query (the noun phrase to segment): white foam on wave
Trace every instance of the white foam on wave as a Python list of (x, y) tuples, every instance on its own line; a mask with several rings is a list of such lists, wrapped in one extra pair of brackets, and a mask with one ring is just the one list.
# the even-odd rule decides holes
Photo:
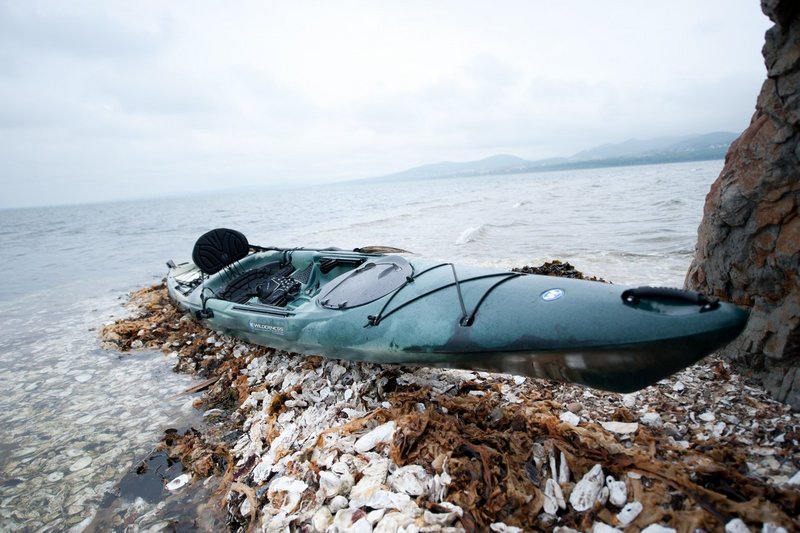
[(473, 242), (479, 239), (485, 232), (485, 225), (481, 224), (481, 225), (474, 227), (470, 227), (464, 230), (455, 241), (455, 245), (462, 245)]

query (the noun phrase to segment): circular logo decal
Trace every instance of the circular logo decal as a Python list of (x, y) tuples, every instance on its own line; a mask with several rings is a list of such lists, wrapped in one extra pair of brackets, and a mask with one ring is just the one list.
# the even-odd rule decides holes
[(552, 301), (556, 300), (560, 298), (564, 295), (564, 291), (562, 289), (554, 288), (543, 292), (541, 295), (542, 300), (547, 301)]

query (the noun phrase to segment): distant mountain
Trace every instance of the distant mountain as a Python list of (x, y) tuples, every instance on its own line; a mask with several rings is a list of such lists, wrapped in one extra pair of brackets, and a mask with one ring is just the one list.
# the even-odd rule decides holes
[(621, 143), (607, 144), (579, 152), (568, 158), (552, 158), (534, 161), (530, 161), (511, 155), (496, 155), (475, 161), (463, 162), (444, 162), (416, 167), (405, 171), (370, 179), (372, 181), (407, 181), (488, 175), (509, 174), (585, 168), (592, 168), (720, 159), (724, 157), (731, 143), (739, 135), (731, 132), (714, 132), (705, 134), (674, 137), (664, 137), (646, 140), (632, 139)]
[(487, 175), (501, 173), (510, 173), (518, 169), (526, 168), (531, 162), (513, 155), (494, 155), (481, 160), (466, 162), (443, 162), (416, 167), (412, 169), (372, 179), (382, 181), (405, 181), (454, 177), (462, 177), (472, 175)]

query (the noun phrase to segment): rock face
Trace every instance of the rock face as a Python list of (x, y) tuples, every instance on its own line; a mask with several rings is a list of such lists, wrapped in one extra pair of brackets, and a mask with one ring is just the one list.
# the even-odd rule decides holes
[(795, 0), (761, 0), (762, 11), (776, 24), (767, 32), (763, 53), (767, 69), (767, 76), (756, 104), (756, 111), (748, 128), (730, 147), (723, 169), (707, 196), (694, 260), (686, 277), (686, 286), (751, 308), (751, 317), (743, 334), (722, 352), (726, 357), (743, 366), (776, 398), (800, 409), (800, 29), (800, 3)]

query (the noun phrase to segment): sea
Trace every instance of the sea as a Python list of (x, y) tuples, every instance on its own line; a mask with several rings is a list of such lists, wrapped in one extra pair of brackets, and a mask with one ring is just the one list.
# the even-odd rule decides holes
[[(129, 313), (123, 305), (130, 291), (158, 282), (167, 274), (166, 260), (188, 261), (196, 238), (213, 227), (228, 227), (244, 232), (250, 243), (264, 246), (353, 248), (371, 245), (395, 246), (428, 258), (507, 269), (559, 259), (570, 263), (583, 272), (621, 285), (681, 286), (693, 255), (705, 198), (724, 162), (712, 161), (401, 182), (368, 181), (280, 190), (265, 189), (99, 204), (0, 210), (0, 247), (4, 275), (0, 277), (0, 531), (79, 531), (89, 526), (109, 500), (120, 496), (120, 481), (151, 452), (167, 428), (203, 427), (203, 415), (192, 406), (196, 396), (179, 394), (194, 384), (193, 377), (172, 372), (175, 361), (156, 350), (122, 354), (102, 347), (98, 335), (103, 325)], [(158, 514), (158, 503), (140, 499), (126, 503), (143, 507), (141, 515)], [(194, 511), (187, 505), (169, 512), (190, 516)]]

